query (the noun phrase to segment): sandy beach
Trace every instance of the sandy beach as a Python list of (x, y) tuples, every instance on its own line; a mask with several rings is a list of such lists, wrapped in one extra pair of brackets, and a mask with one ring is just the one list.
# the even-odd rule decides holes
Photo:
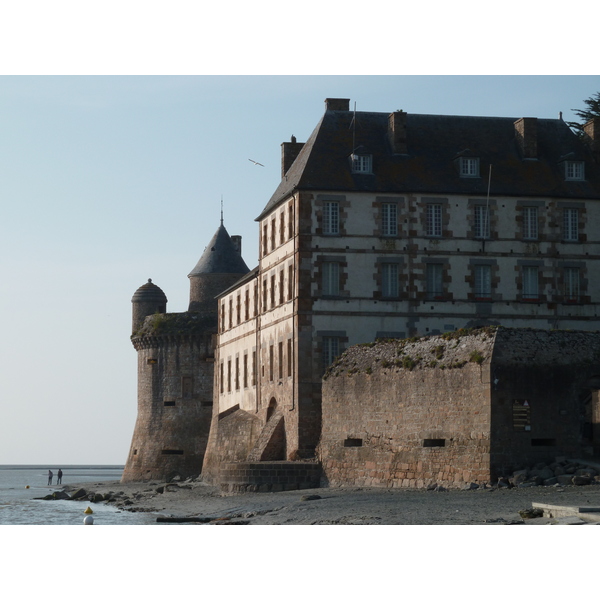
[[(578, 524), (576, 520), (546, 517), (524, 518), (518, 512), (532, 507), (533, 503), (563, 506), (600, 507), (600, 485), (554, 487), (490, 488), (467, 490), (431, 491), (416, 489), (330, 488), (270, 493), (251, 493), (239, 495), (222, 495), (218, 489), (197, 481), (171, 483), (157, 482), (132, 483), (122, 484), (118, 480), (89, 484), (71, 484), (63, 488), (71, 495), (82, 486), (89, 494), (110, 495), (109, 503), (119, 510), (155, 513), (158, 519), (195, 519), (192, 524), (303, 525), (429, 525), (540, 524)], [(80, 500), (94, 506), (88, 499)]]

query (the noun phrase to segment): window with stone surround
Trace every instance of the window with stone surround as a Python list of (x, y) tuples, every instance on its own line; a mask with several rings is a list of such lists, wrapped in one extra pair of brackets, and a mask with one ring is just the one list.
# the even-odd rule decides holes
[(444, 298), (443, 277), (443, 265), (438, 263), (426, 263), (426, 296), (427, 300), (440, 300)]
[(240, 389), (240, 375), (239, 360), (239, 356), (235, 356), (235, 389), (238, 390)]
[(292, 351), (292, 339), (288, 337), (287, 342), (287, 376), (290, 377), (292, 376), (293, 358)]
[(293, 204), (291, 201), (288, 206), (288, 240), (293, 238)]
[(327, 201), (323, 203), (323, 216), (322, 223), (324, 235), (339, 235), (339, 202), (335, 201)]
[(580, 269), (575, 267), (567, 267), (563, 269), (564, 285), (564, 301), (568, 303), (578, 303), (580, 300)]
[(284, 362), (283, 359), (283, 342), (281, 341), (279, 342), (278, 343), (278, 378), (279, 380), (283, 379)]
[(397, 237), (398, 233), (398, 207), (397, 203), (382, 203), (381, 208), (381, 232), (383, 237)]
[(283, 268), (279, 271), (279, 303), (280, 305), (284, 303), (284, 296), (285, 284), (284, 286), (285, 272)]
[(432, 204), (426, 204), (426, 235), (429, 237), (442, 237), (442, 204)]
[(522, 266), (522, 273), (523, 289), (522, 298), (525, 300), (539, 300), (539, 268), (536, 266)]
[(323, 296), (338, 296), (340, 291), (340, 262), (323, 262), (321, 266), (322, 274), (322, 292)]
[(578, 208), (563, 208), (563, 241), (576, 242), (579, 240), (579, 212)]
[(244, 352), (243, 359), (243, 387), (246, 388), (248, 387), (248, 354)]
[(474, 237), (477, 239), (490, 239), (490, 215), (488, 206), (484, 205), (476, 205), (473, 207), (474, 227)]
[(490, 300), (492, 297), (492, 269), (491, 265), (473, 265), (474, 273), (474, 292), (476, 300)]
[(399, 271), (397, 263), (381, 263), (382, 291), (382, 298), (397, 298), (399, 295)]
[(523, 206), (523, 239), (528, 240), (537, 240), (539, 232), (538, 217), (538, 207), (534, 206)]
[(294, 278), (294, 265), (289, 263), (288, 268), (288, 300), (292, 300), (293, 296)]
[(322, 363), (323, 369), (325, 369), (332, 364), (335, 358), (340, 355), (340, 344), (339, 337), (326, 336), (322, 338), (321, 356), (322, 358)]

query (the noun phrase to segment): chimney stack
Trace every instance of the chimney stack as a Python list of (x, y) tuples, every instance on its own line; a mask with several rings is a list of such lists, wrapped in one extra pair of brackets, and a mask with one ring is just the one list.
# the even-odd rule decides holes
[(537, 118), (521, 118), (514, 123), (516, 137), (519, 148), (524, 159), (533, 159), (537, 158)]
[(295, 136), (292, 135), (290, 142), (285, 142), (281, 144), (282, 150), (282, 156), (281, 173), (282, 179), (297, 157), (304, 145), (304, 143), (297, 143)]
[(238, 254), (241, 255), (242, 237), (243, 236), (237, 235), (231, 235), (231, 240)]
[(388, 120), (388, 138), (394, 154), (407, 154), (408, 151), (407, 146), (406, 119), (407, 115), (408, 114), (401, 110), (390, 113)]
[(350, 99), (328, 98), (325, 100), (326, 110), (345, 111), (349, 111), (349, 107)]
[(592, 151), (596, 162), (600, 163), (600, 117), (594, 117), (583, 126), (584, 134), (584, 139)]

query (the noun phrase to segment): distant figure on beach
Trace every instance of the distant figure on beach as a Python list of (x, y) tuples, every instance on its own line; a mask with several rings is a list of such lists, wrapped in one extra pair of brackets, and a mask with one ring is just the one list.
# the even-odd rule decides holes
[(57, 485), (62, 483), (62, 476), (63, 474), (61, 469), (59, 468), (58, 472), (57, 473)]
[(51, 470), (48, 470), (48, 485), (52, 485), (53, 473)]

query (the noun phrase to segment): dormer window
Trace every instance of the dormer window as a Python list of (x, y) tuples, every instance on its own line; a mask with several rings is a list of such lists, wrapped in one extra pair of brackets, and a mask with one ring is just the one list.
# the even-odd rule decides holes
[(360, 154), (352, 154), (351, 157), (352, 173), (372, 173), (372, 155)]
[(460, 160), (460, 177), (479, 177), (479, 159), (470, 157), (462, 157)]
[(565, 179), (569, 181), (580, 181), (584, 180), (585, 175), (584, 168), (584, 161), (565, 161)]

